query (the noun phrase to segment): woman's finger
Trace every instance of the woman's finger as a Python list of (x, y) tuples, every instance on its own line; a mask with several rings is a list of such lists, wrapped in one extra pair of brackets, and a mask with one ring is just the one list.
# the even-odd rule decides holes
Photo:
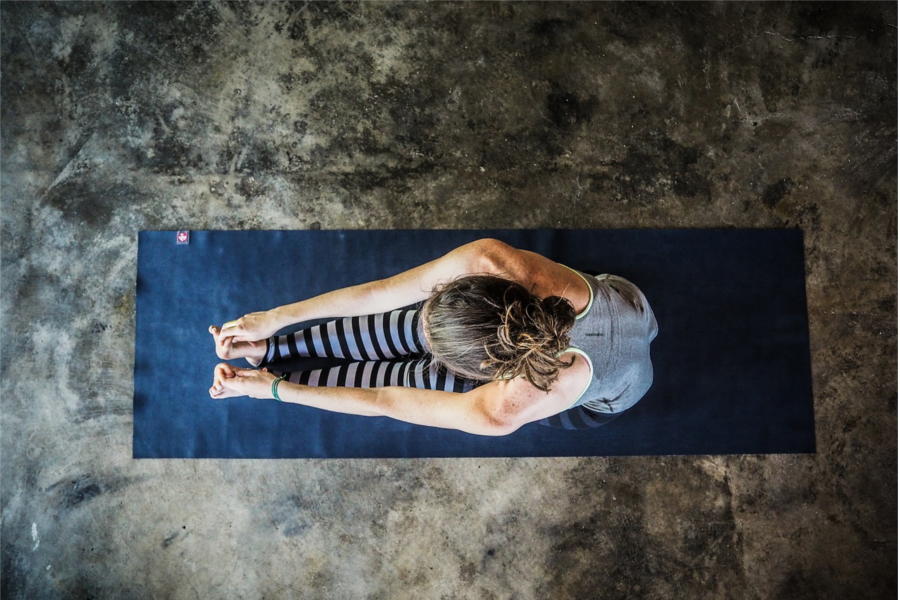
[(226, 386), (230, 385), (236, 378), (232, 375), (228, 375), (222, 370), (217, 369), (214, 379), (214, 383), (211, 389), (220, 393), (224, 393)]
[(216, 366), (215, 372), (221, 376), (230, 378), (234, 376), (234, 370), (232, 366), (227, 363), (221, 363)]
[(212, 398), (217, 399), (231, 397), (228, 393), (230, 391), (223, 388), (218, 389), (210, 388), (209, 393)]
[(214, 380), (213, 387), (217, 389), (221, 389), (223, 384), (226, 377), (225, 372), (223, 369), (217, 367), (214, 373)]

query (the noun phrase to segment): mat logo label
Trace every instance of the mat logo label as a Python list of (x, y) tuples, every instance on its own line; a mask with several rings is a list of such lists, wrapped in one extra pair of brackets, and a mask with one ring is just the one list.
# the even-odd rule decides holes
[(189, 231), (178, 231), (176, 234), (176, 244), (178, 245), (189, 244)]

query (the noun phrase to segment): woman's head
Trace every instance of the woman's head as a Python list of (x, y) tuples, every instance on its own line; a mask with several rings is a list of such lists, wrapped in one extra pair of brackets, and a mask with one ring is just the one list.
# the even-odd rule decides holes
[(557, 378), (559, 369), (573, 365), (574, 358), (568, 362), (557, 359), (556, 355), (568, 346), (570, 339), (569, 333), (575, 321), (575, 309), (567, 299), (557, 296), (542, 299), (532, 294), (521, 284), (493, 275), (467, 275), (436, 287), (421, 309), (425, 332), (434, 360), (454, 372), (471, 379), (488, 380), (524, 376), (535, 386), (546, 392)]

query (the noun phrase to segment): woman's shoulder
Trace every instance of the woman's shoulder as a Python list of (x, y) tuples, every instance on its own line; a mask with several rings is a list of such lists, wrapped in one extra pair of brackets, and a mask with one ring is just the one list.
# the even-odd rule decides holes
[(574, 356), (571, 366), (560, 368), (558, 378), (551, 384), (549, 393), (543, 391), (530, 383), (523, 374), (512, 379), (496, 380), (476, 388), (481, 393), (498, 394), (497, 402), (501, 402), (506, 412), (513, 414), (524, 423), (551, 416), (569, 408), (578, 401), (591, 382), (592, 368), (589, 359), (575, 351), (561, 353), (559, 357), (568, 362)]
[(495, 252), (488, 264), (488, 270), (496, 275), (508, 278), (521, 284), (532, 293), (542, 298), (549, 296), (562, 296), (570, 301), (581, 316), (589, 307), (593, 298), (593, 289), (589, 283), (590, 275), (587, 280), (582, 273), (568, 266), (532, 251), (506, 246), (507, 250), (502, 252)]
[(560, 368), (558, 377), (551, 386), (552, 392), (541, 405), (539, 409), (532, 414), (533, 418), (538, 419), (551, 416), (570, 408), (579, 401), (592, 382), (593, 370), (589, 357), (581, 352), (570, 348), (569, 350), (560, 354), (559, 358), (567, 362), (572, 361), (571, 366)]
[(571, 347), (559, 355), (560, 359), (568, 362), (574, 358), (570, 367), (560, 369), (558, 378), (553, 386), (560, 386), (564, 396), (570, 401), (564, 408), (568, 408), (578, 401), (591, 384), (593, 377), (593, 366), (591, 360), (587, 354), (580, 350)]

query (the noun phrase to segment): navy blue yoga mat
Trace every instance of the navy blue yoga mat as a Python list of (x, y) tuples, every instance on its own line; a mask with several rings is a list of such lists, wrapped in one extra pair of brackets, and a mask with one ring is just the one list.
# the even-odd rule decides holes
[[(573, 456), (767, 453), (815, 453), (815, 440), (805, 288), (803, 238), (801, 229), (486, 230), (191, 231), (188, 243), (178, 243), (175, 231), (139, 231), (133, 457), (231, 457), (235, 458)], [(650, 347), (655, 379), (652, 388), (638, 404), (604, 427), (578, 431), (557, 429), (532, 423), (505, 437), (479, 436), (455, 430), (415, 425), (385, 417), (365, 417), (246, 397), (214, 401), (207, 393), (217, 359), (208, 326), (347, 286), (392, 275), (435, 258), (464, 243), (483, 237), (494, 237), (592, 274), (613, 272), (634, 282), (644, 291), (657, 317), (660, 332)], [(285, 334), (320, 319), (281, 330)], [(231, 363), (247, 366), (243, 359)]]

